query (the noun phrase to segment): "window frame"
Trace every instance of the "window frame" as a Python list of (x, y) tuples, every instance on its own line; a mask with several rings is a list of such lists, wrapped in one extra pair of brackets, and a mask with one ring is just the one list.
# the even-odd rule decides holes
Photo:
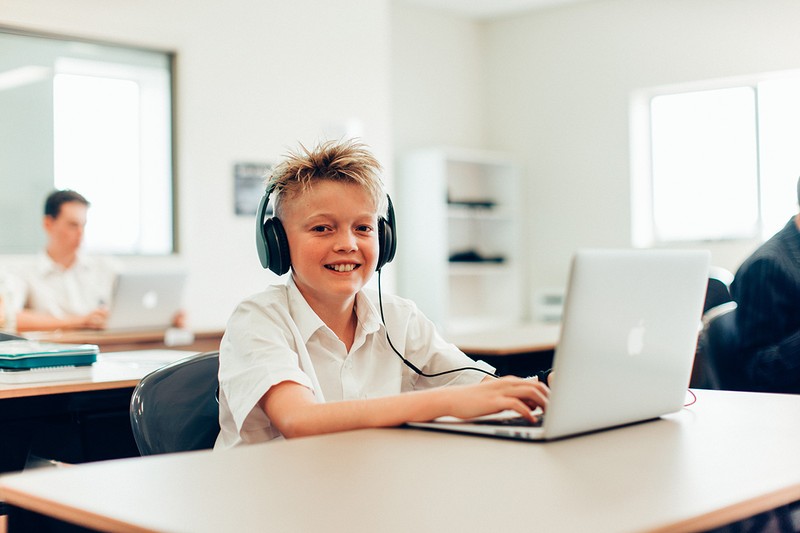
[[(164, 187), (169, 187), (169, 198), (165, 200), (169, 205), (171, 212), (168, 224), (170, 246), (165, 246), (163, 252), (146, 252), (137, 249), (129, 253), (107, 250), (94, 250), (93, 253), (124, 256), (169, 257), (180, 253), (181, 246), (179, 222), (180, 218), (178, 197), (177, 156), (177, 111), (178, 107), (176, 95), (177, 77), (176, 67), (177, 55), (175, 51), (129, 43), (101, 40), (48, 32), (34, 31), (0, 24), (0, 33), (45, 41), (58, 41), (78, 47), (100, 46), (104, 48), (118, 50), (122, 56), (127, 51), (162, 55), (167, 79), (165, 96), (169, 107), (164, 135), (166, 142), (164, 150), (168, 158), (169, 179), (164, 182)], [(42, 191), (40, 197), (19, 199), (30, 209), (35, 206), (37, 218), (41, 219), (41, 207), (48, 191)], [(32, 243), (31, 250), (23, 250), (12, 247), (10, 251), (0, 249), (0, 254), (10, 253), (14, 255), (34, 253), (41, 248), (42, 242), (38, 241)], [(54, 188), (54, 176), (51, 176), (50, 189)], [(56, 73), (55, 70), (50, 77), (51, 86)], [(117, 58), (116, 62), (125, 63)]]
[[(762, 200), (763, 186), (762, 164), (761, 156), (763, 149), (760, 131), (759, 100), (759, 83), (783, 79), (800, 80), (800, 70), (788, 70), (667, 85), (633, 91), (630, 100), (629, 116), (630, 140), (631, 234), (633, 247), (641, 247), (708, 244), (713, 243), (748, 242), (767, 238), (765, 231), (764, 205)], [(732, 237), (715, 237), (685, 240), (681, 239), (665, 239), (660, 237), (655, 218), (654, 180), (651, 111), (651, 102), (656, 97), (743, 87), (753, 90), (755, 110), (755, 139), (756, 162), (757, 216), (751, 234)]]

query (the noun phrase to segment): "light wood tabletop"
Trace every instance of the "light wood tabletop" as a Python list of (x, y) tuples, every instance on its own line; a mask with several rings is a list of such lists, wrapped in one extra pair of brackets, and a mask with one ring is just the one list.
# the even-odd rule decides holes
[(27, 332), (20, 335), (29, 339), (62, 343), (83, 344), (97, 344), (103, 353), (151, 349), (166, 349), (170, 348), (200, 352), (218, 350), (220, 341), (224, 333), (223, 329), (204, 330), (170, 329), (142, 330), (64, 330), (41, 332)]
[(448, 341), (454, 344), (467, 354), (478, 356), (484, 355), (495, 356), (512, 355), (553, 350), (556, 346), (560, 337), (560, 323), (524, 323), (505, 327), (467, 332), (454, 333), (447, 336)]
[(800, 396), (697, 390), (697, 403), (659, 420), (548, 443), (521, 442), (403, 428), (358, 431), (248, 446), (224, 452), (205, 451), (87, 464), (70, 468), (9, 475), (0, 478), (0, 496), (9, 504), (100, 530), (193, 532), (244, 531), (317, 531), (380, 532), (498, 531), (509, 530), (621, 532), (698, 531), (712, 528), (800, 499)]
[(0, 399), (17, 398), (66, 393), (115, 389), (133, 387), (146, 375), (159, 367), (196, 353), (196, 351), (159, 349), (124, 352), (102, 353), (98, 355), (98, 360), (86, 370), (86, 375), (72, 379), (55, 381), (48, 379), (45, 371), (41, 381), (25, 383), (0, 383)]

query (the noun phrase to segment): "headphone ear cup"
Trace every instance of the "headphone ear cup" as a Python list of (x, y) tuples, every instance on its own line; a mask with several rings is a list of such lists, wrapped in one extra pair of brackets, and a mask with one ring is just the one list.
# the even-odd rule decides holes
[(380, 270), (384, 265), (392, 261), (396, 252), (397, 242), (395, 232), (395, 218), (393, 206), (391, 199), (387, 194), (388, 204), (387, 218), (380, 217), (378, 223), (379, 257), (376, 270)]
[(259, 260), (263, 268), (269, 268), (269, 253), (265, 231), (265, 223), (264, 218), (269, 198), (269, 191), (262, 196), (257, 212), (256, 223), (256, 244)]
[(263, 268), (267, 268), (279, 275), (285, 274), (289, 269), (291, 265), (288, 240), (285, 231), (280, 220), (274, 217), (265, 218), (268, 210), (269, 198), (273, 188), (269, 187), (261, 199), (257, 212), (256, 225), (256, 243), (259, 259)]
[(385, 264), (389, 262), (387, 259), (388, 254), (387, 252), (390, 248), (392, 239), (391, 235), (392, 231), (385, 219), (381, 217), (378, 222), (378, 233), (379, 249), (377, 266), (376, 267), (376, 271), (380, 270)]
[(288, 238), (280, 220), (274, 217), (271, 217), (264, 221), (262, 233), (264, 238), (264, 243), (266, 250), (266, 267), (278, 275), (283, 275), (289, 271), (291, 264), (289, 249)]

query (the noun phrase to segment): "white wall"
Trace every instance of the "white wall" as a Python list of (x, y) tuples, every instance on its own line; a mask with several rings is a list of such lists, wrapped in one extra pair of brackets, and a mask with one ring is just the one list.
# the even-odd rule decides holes
[(394, 1), (391, 10), (391, 56), (393, 136), (395, 154), (399, 156), (413, 149), (445, 145), (485, 149), (487, 141), (486, 119), (487, 105), (484, 55), (486, 50), (483, 30), (474, 21), (445, 12)]
[[(528, 290), (565, 285), (570, 256), (579, 247), (627, 247), (631, 245), (629, 102), (632, 91), (653, 86), (778, 70), (800, 68), (800, 35), (795, 28), (800, 16), (800, 3), (793, 0), (594, 0), (480, 22), (395, 0), (392, 7), (392, 57), (394, 136), (397, 155), (412, 147), (439, 145), (477, 146), (505, 151), (523, 164), (526, 212), (523, 244), (529, 266)], [(711, 249), (713, 262), (734, 271), (758, 242), (699, 245)]]
[[(389, 11), (387, 2), (371, 0), (339, 0), (330, 3), (317, 0), (228, 0), (224, 2), (185, 0), (69, 0), (3, 0), (0, 4), (0, 25), (177, 51), (177, 165), (180, 257), (154, 261), (185, 264), (189, 272), (186, 304), (192, 328), (223, 327), (236, 302), (277, 279), (260, 268), (254, 246), (254, 219), (233, 215), (233, 163), (275, 159), (298, 142), (313, 143), (332, 130), (341, 133), (348, 119), (359, 119), (364, 139), (387, 166), (387, 182), (391, 182), (390, 80)], [(131, 263), (154, 263), (142, 259)]]
[[(487, 25), (488, 142), (513, 153), (527, 166), (528, 246), (532, 286), (564, 285), (570, 254), (580, 246), (630, 246), (630, 208), (628, 103), (631, 91), (652, 86), (800, 67), (799, 1), (787, 0), (598, 0), (494, 21)], [(710, 246), (714, 263), (734, 270), (758, 243), (749, 242)]]
[[(314, 142), (324, 130), (355, 117), (362, 121), (364, 137), (387, 167), (391, 189), (393, 157), (417, 146), (450, 145), (507, 150), (524, 163), (528, 207), (525, 246), (532, 266), (530, 287), (563, 285), (569, 255), (579, 246), (629, 246), (630, 240), (628, 102), (631, 90), (655, 85), (799, 67), (800, 37), (793, 22), (800, 19), (800, 4), (794, 0), (600, 0), (480, 23), (445, 13), (385, 0), (292, 1), (232, 0), (225, 2), (134, 0), (107, 2), (99, 0), (3, 0), (0, 4), (0, 24), (172, 50), (178, 52), (177, 150), (181, 255), (175, 260), (190, 268), (187, 306), (192, 327), (221, 327), (237, 301), (276, 279), (258, 266), (253, 244), (253, 219), (233, 215), (232, 165), (238, 161), (260, 161), (276, 157), (297, 141)], [(734, 269), (756, 243), (712, 247), (715, 263)]]

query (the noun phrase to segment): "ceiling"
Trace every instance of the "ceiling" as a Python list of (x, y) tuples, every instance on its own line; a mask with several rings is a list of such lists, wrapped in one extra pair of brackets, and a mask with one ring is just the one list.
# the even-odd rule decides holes
[(559, 5), (571, 4), (588, 1), (589, 0), (403, 0), (409, 3), (448, 11), (472, 18), (481, 19), (492, 18)]

